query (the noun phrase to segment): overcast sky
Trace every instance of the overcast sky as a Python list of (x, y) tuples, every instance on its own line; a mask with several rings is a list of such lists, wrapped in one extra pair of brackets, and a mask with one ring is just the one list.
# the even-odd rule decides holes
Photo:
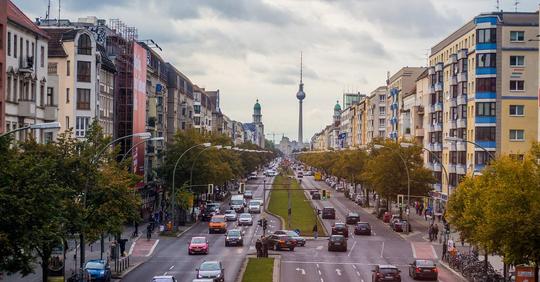
[[(276, 142), (283, 134), (297, 140), (298, 104), (295, 95), (298, 89), (300, 52), (304, 53), (304, 78), (306, 97), (304, 101), (304, 138), (307, 142), (312, 135), (331, 122), (333, 107), (344, 91), (367, 93), (384, 84), (387, 71), (393, 73), (403, 66), (425, 66), (428, 49), (479, 13), (495, 11), (495, 0), (232, 0), (62, 0), (62, 18), (76, 20), (80, 17), (93, 16), (104, 19), (119, 18), (128, 25), (138, 27), (139, 39), (154, 39), (163, 49), (162, 56), (189, 77), (193, 83), (211, 90), (220, 89), (222, 111), (232, 119), (244, 122), (251, 121), (254, 101), (258, 98), (261, 104), (266, 133), (276, 133)], [(44, 17), (48, 0), (13, 0), (31, 18)], [(519, 0), (518, 11), (537, 11), (538, 0)], [(514, 11), (513, 0), (500, 0), (502, 10)], [(58, 0), (51, 0), (52, 18), (58, 18)]]

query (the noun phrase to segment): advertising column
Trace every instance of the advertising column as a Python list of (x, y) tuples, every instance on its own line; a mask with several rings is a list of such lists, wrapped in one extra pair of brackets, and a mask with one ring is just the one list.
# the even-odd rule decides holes
[[(146, 63), (147, 51), (142, 46), (135, 42), (133, 44), (133, 59), (134, 57), (133, 67), (133, 133), (137, 133), (144, 132), (146, 128)], [(145, 146), (144, 142), (133, 149), (133, 163), (132, 165), (134, 173), (138, 175), (144, 175)], [(138, 137), (133, 137), (133, 145), (138, 143), (143, 140)]]

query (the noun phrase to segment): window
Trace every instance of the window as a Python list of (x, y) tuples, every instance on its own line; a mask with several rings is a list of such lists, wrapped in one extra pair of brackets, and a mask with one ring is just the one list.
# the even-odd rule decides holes
[(384, 105), (383, 107), (379, 107), (379, 111), (380, 115), (385, 115), (386, 114)]
[(466, 119), (467, 117), (467, 105), (461, 105), (457, 106), (460, 108), (461, 115), (459, 116), (463, 119)]
[(476, 105), (476, 116), (488, 116), (492, 117), (496, 115), (496, 102), (477, 102)]
[(510, 141), (524, 141), (524, 130), (511, 129), (510, 132)]
[(494, 28), (490, 28), (488, 29), (478, 29), (477, 32), (477, 43), (496, 43), (496, 29)]
[(43, 106), (44, 106), (45, 100), (45, 87), (42, 83), (40, 86), (40, 105)]
[(458, 118), (458, 108), (456, 107), (451, 107), (450, 110), (451, 119), (453, 120), (457, 120)]
[(14, 35), (14, 46), (13, 50), (14, 58), (17, 58), (17, 35)]
[(475, 132), (475, 137), (476, 141), (495, 141), (496, 131), (496, 127), (476, 127)]
[(482, 53), (477, 55), (477, 67), (480, 68), (495, 68), (496, 66), (496, 54), (494, 53)]
[(7, 55), (10, 56), (11, 56), (11, 32), (8, 32), (7, 35), (8, 35), (7, 40)]
[(524, 105), (510, 105), (509, 108), (509, 112), (510, 116), (523, 116), (524, 114)]
[(458, 94), (458, 87), (457, 85), (454, 85), (450, 86), (450, 93), (452, 94), (450, 94), (452, 98), (457, 98)]
[(496, 92), (496, 78), (477, 78), (476, 81), (476, 91), (479, 92)]
[(90, 89), (85, 89), (77, 88), (77, 109), (80, 110), (90, 110)]
[(70, 121), (69, 116), (67, 116), (65, 117), (66, 121), (66, 128), (68, 128), (69, 130), (70, 126)]
[(66, 103), (70, 103), (70, 88), (66, 88)]
[(12, 80), (11, 75), (8, 75), (6, 79), (6, 101), (13, 101), (11, 100), (12, 84)]
[(379, 119), (379, 127), (384, 127), (385, 125), (385, 119), (383, 118), (381, 119)]
[(379, 100), (380, 102), (384, 102), (386, 98), (385, 99), (385, 95), (379, 95)]
[(200, 114), (201, 110), (201, 106), (199, 105), (194, 105), (194, 110), (195, 114)]
[(13, 92), (12, 101), (14, 101), (14, 102), (18, 101), (18, 81), (17, 77), (14, 77), (13, 82)]
[(80, 116), (76, 117), (76, 121), (75, 136), (78, 137), (85, 137), (87, 128), (88, 128), (89, 123), (90, 119), (89, 117), (78, 117)]
[(66, 75), (69, 76), (70, 76), (70, 60), (67, 60), (66, 67)]
[(510, 65), (511, 67), (524, 66), (524, 56), (510, 56)]
[(83, 61), (77, 61), (77, 81), (80, 82), (91, 82), (91, 62)]
[(46, 105), (54, 105), (53, 94), (54, 96), (54, 88), (52, 87), (47, 87), (47, 94)]
[(524, 81), (522, 80), (510, 80), (510, 91), (524, 91)]
[(44, 46), (41, 46), (40, 51), (40, 66), (43, 67), (44, 67), (45, 57), (45, 50)]
[(488, 163), (490, 159), (490, 155), (487, 152), (483, 151), (479, 151), (475, 152), (475, 164), (478, 165), (484, 165)]
[(510, 34), (510, 41), (513, 42), (524, 42), (524, 31), (511, 31)]
[(383, 130), (379, 130), (379, 137), (387, 137), (385, 136), (386, 134), (384, 130)]
[(509, 156), (513, 159), (519, 161), (523, 161), (524, 159), (524, 154), (510, 154)]
[(86, 34), (83, 34), (79, 36), (78, 43), (78, 54), (85, 55), (91, 55), (92, 53), (92, 45), (90, 37)]

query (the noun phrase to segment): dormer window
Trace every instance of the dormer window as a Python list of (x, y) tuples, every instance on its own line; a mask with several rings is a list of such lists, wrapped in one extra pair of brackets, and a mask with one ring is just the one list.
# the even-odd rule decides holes
[(92, 53), (92, 46), (90, 36), (87, 35), (87, 34), (83, 34), (79, 36), (78, 43), (78, 54), (85, 55), (91, 55)]

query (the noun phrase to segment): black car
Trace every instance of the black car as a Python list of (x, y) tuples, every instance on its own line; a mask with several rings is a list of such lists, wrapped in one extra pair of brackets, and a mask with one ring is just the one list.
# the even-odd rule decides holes
[(331, 235), (328, 240), (328, 251), (341, 251), (346, 252), (347, 250), (347, 238), (346, 238), (342, 235)]
[(273, 234), (280, 235), (286, 235), (291, 236), (295, 241), (296, 239), (297, 246), (299, 246), (304, 247), (306, 243), (306, 239), (298, 234), (298, 233), (292, 230), (278, 230), (273, 233)]
[(197, 273), (197, 279), (201, 279), (208, 278), (212, 279), (216, 281), (224, 282), (224, 269), (222, 263), (219, 261), (205, 261), (196, 269)]
[(324, 207), (322, 211), (322, 219), (334, 219), (336, 218), (335, 213), (335, 209), (332, 207)]
[(331, 235), (342, 235), (347, 238), (349, 234), (347, 225), (343, 223), (335, 223), (332, 227)]
[(356, 226), (355, 225), (354, 234), (357, 235), (371, 235), (371, 227), (369, 223), (367, 222), (358, 222)]
[(421, 279), (437, 280), (438, 278), (438, 271), (436, 265), (433, 261), (429, 260), (424, 260), (418, 259), (413, 262), (413, 263), (409, 265), (409, 276), (416, 280), (416, 279), (423, 278)]
[(400, 270), (395, 266), (391, 265), (376, 265), (374, 270), (372, 270), (373, 274), (372, 275), (372, 282), (390, 281), (393, 282), (401, 282)]
[(281, 235), (273, 234), (267, 237), (267, 238), (269, 246), (269, 249), (278, 250), (287, 249), (291, 251), (294, 251), (294, 249), (297, 245), (297, 241), (290, 236), (286, 235)]
[(346, 223), (351, 225), (355, 225), (356, 224), (360, 221), (360, 217), (358, 213), (351, 212), (347, 214), (346, 219)]
[(321, 194), (319, 192), (315, 192), (311, 194), (313, 200), (321, 200)]
[(239, 246), (243, 246), (243, 240), (242, 231), (238, 229), (231, 229), (233, 230), (228, 230), (225, 235), (226, 236), (225, 241), (225, 246), (227, 247), (232, 245)]
[(209, 221), (212, 217), (213, 215), (218, 214), (219, 214), (220, 210), (220, 204), (218, 203), (208, 203), (207, 205), (206, 203), (206, 207), (203, 212), (202, 210), (201, 217), (202, 221)]

